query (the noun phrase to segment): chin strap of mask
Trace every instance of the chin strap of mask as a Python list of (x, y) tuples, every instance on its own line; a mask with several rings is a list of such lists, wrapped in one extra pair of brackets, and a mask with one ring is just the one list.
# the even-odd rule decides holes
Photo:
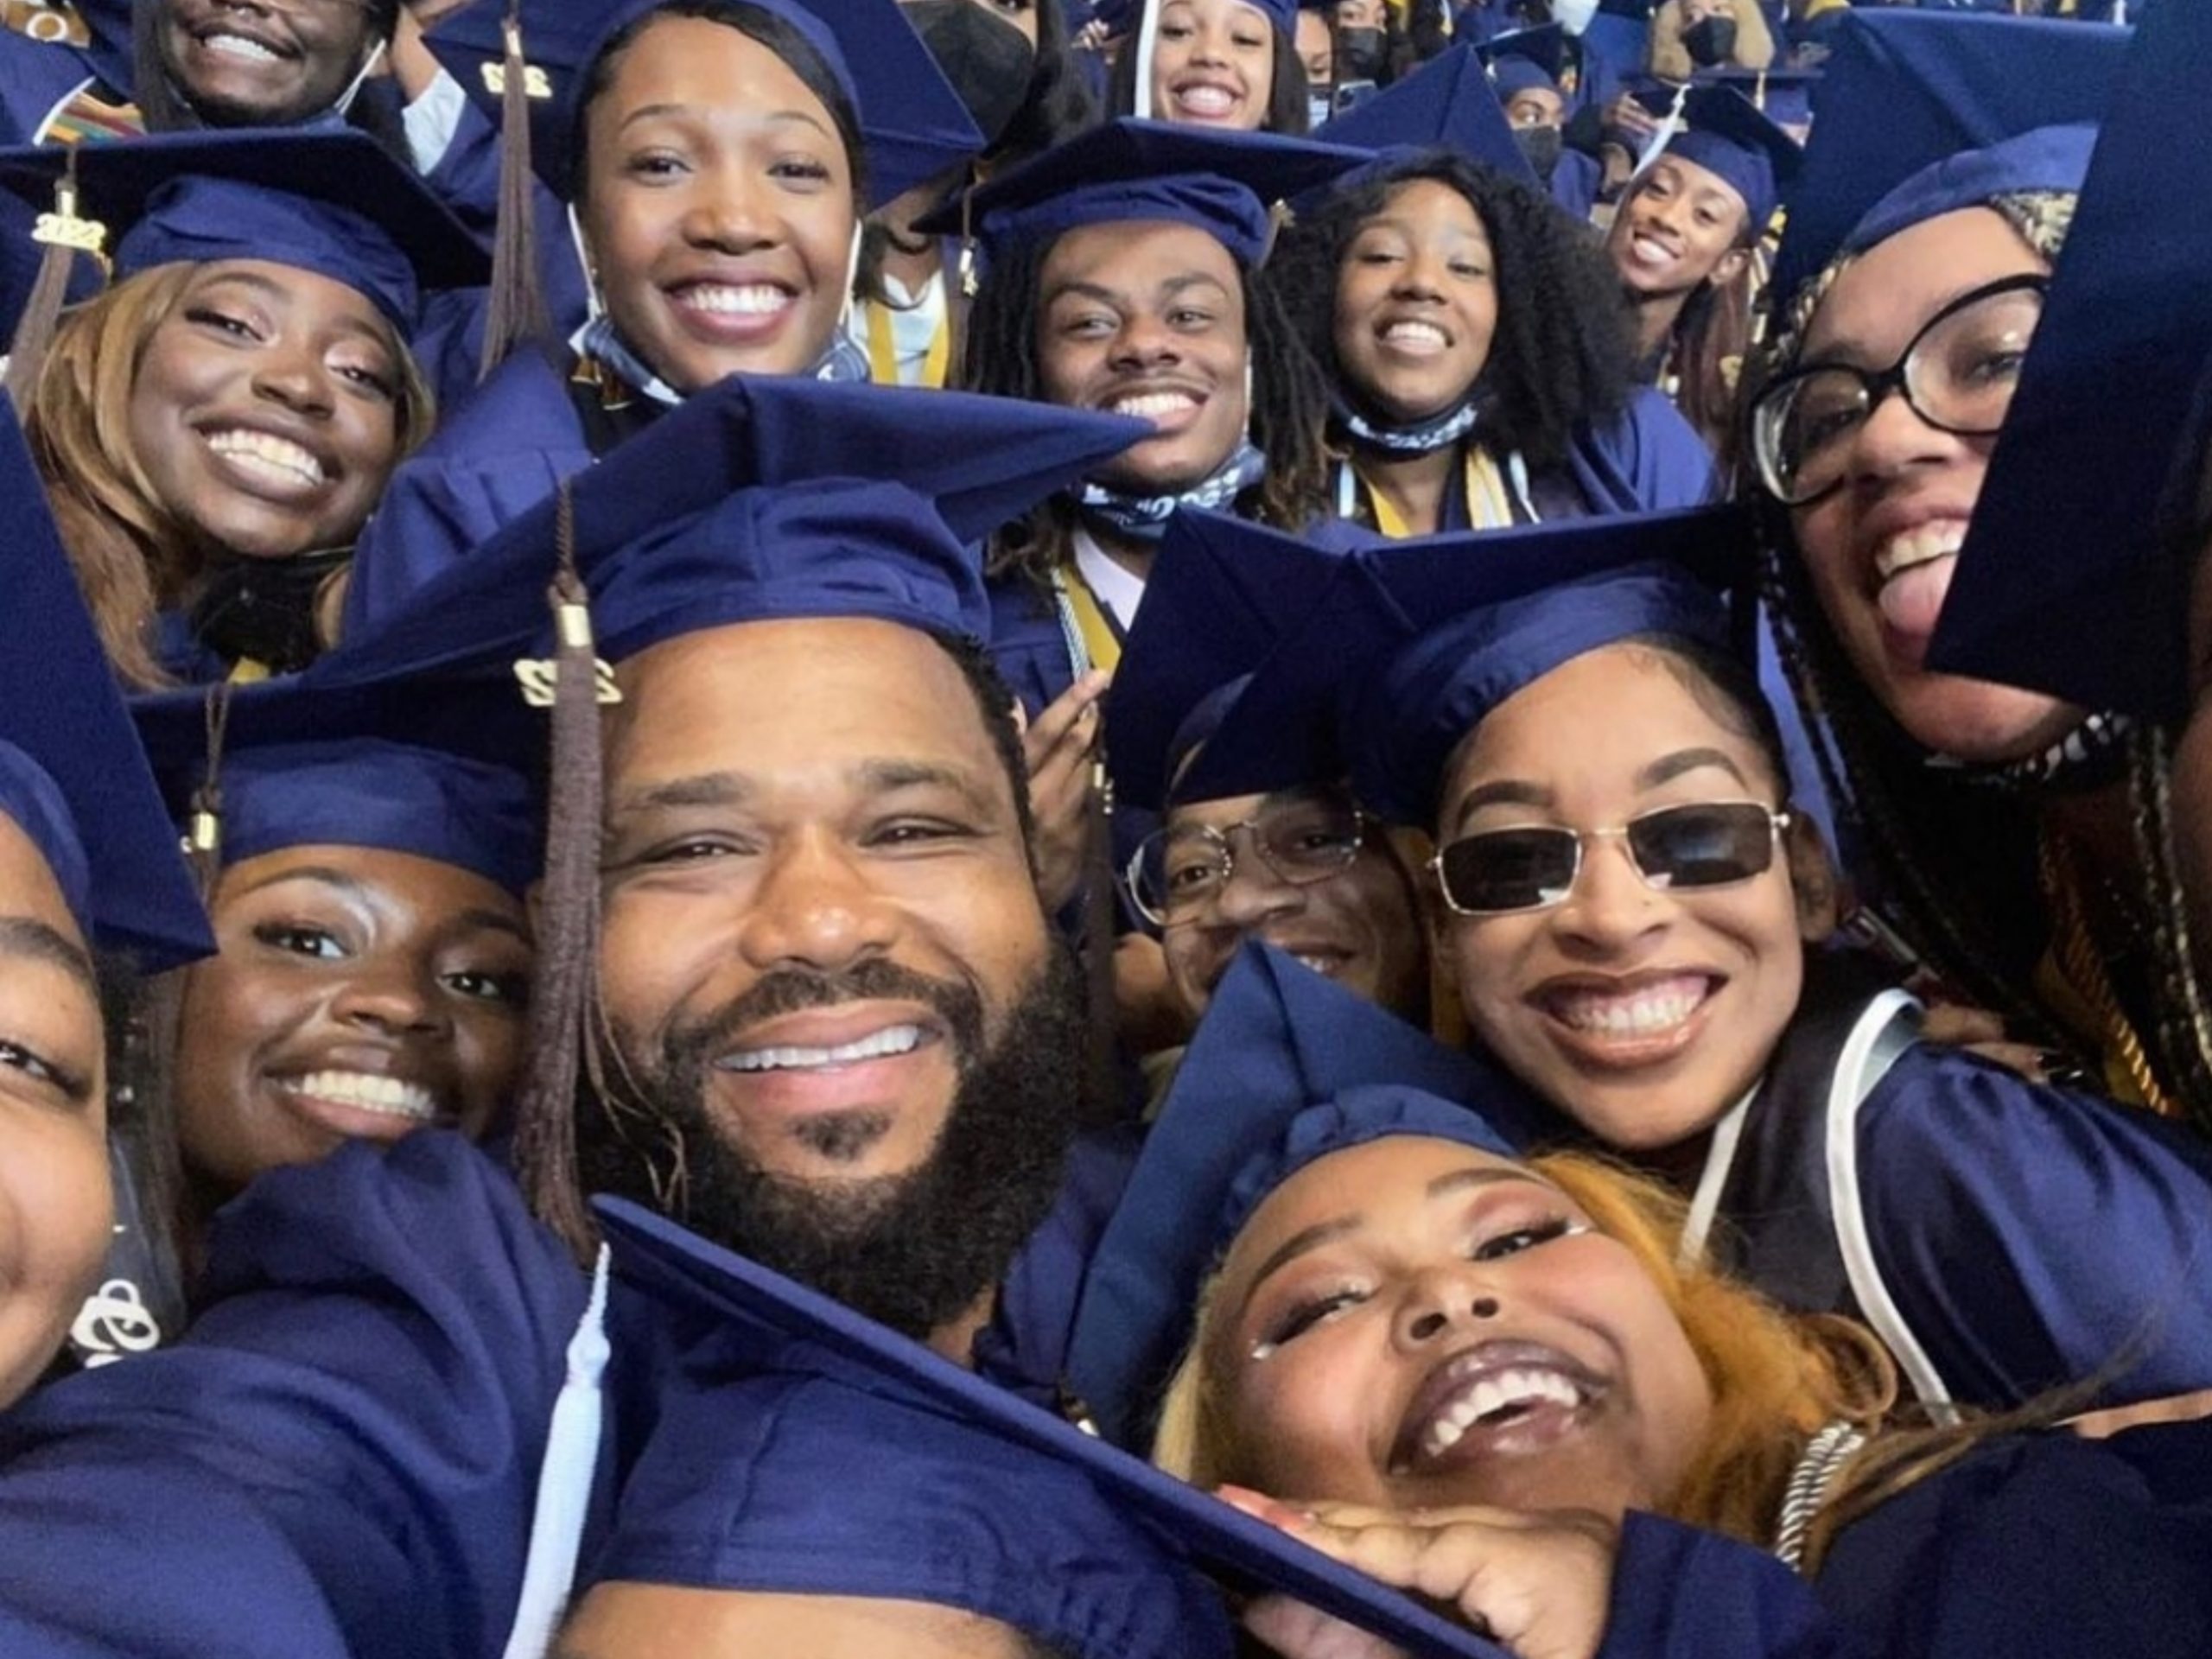
[(1479, 419), (1478, 400), (1472, 396), (1446, 412), (1409, 423), (1390, 423), (1373, 421), (1339, 402), (1336, 411), (1348, 435), (1363, 447), (1395, 455), (1426, 454), (1459, 443), (1476, 428)]
[(1267, 464), (1262, 452), (1246, 437), (1224, 463), (1208, 477), (1182, 492), (1153, 496), (1138, 496), (1090, 481), (1080, 485), (1076, 496), (1084, 513), (1103, 521), (1122, 535), (1141, 542), (1158, 542), (1164, 535), (1168, 520), (1179, 508), (1188, 506), (1211, 510), (1224, 509), (1241, 493), (1264, 480)]

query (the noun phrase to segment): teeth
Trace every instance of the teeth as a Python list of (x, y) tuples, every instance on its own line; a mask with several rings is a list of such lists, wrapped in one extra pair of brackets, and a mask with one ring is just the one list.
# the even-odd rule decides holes
[(1672, 250), (1659, 241), (1641, 234), (1632, 234), (1630, 239), (1631, 251), (1641, 263), (1651, 265), (1658, 265), (1670, 263), (1675, 257)]
[(1894, 537), (1876, 553), (1875, 564), (1878, 575), (1884, 582), (1898, 572), (1960, 551), (1967, 531), (1966, 524), (1956, 520), (1924, 524)]
[(1583, 1391), (1573, 1380), (1554, 1370), (1532, 1368), (1512, 1370), (1478, 1378), (1461, 1395), (1446, 1401), (1422, 1435), (1422, 1454), (1433, 1458), (1452, 1447), (1475, 1425), (1506, 1409), (1549, 1402), (1573, 1409), (1583, 1404)]
[(744, 1051), (728, 1056), (721, 1063), (723, 1069), (742, 1072), (756, 1072), (787, 1069), (810, 1069), (853, 1063), (912, 1051), (921, 1042), (921, 1028), (912, 1025), (890, 1027), (848, 1044), (831, 1048), (778, 1047)]
[(225, 33), (207, 36), (200, 43), (208, 50), (248, 60), (260, 62), (276, 62), (280, 55), (260, 42), (238, 35)]
[(1554, 998), (1554, 1012), (1573, 1029), (1609, 1036), (1640, 1037), (1665, 1032), (1681, 1026), (1705, 1001), (1708, 989), (1703, 979), (1689, 978), (1645, 987), (1626, 995), (1578, 991)]
[(1325, 976), (1332, 975), (1336, 958), (1304, 955), (1295, 955), (1293, 958), (1305, 968)]
[(1112, 406), (1113, 412), (1125, 416), (1157, 420), (1185, 412), (1197, 407), (1197, 400), (1188, 392), (1174, 391), (1135, 395), (1117, 400)]
[(1417, 321), (1402, 321), (1393, 323), (1385, 330), (1383, 337), (1386, 340), (1415, 345), (1441, 347), (1446, 344), (1446, 338), (1441, 328), (1432, 323)]
[(276, 1086), (290, 1093), (320, 1099), (360, 1109), (423, 1122), (433, 1122), (437, 1112), (434, 1096), (421, 1086), (389, 1077), (350, 1071), (319, 1071), (297, 1078), (276, 1079)]
[(324, 480), (323, 467), (316, 456), (299, 444), (272, 434), (242, 429), (214, 432), (207, 438), (210, 448), (216, 453), (245, 462), (251, 468), (270, 476), (319, 486)]
[(1203, 116), (1220, 117), (1229, 114), (1237, 101), (1236, 94), (1228, 89), (1211, 85), (1200, 85), (1180, 89), (1175, 94), (1178, 103), (1188, 112)]
[(677, 303), (690, 308), (712, 314), (760, 315), (773, 314), (791, 304), (792, 296), (785, 289), (775, 284), (753, 284), (736, 286), (715, 284), (697, 284), (682, 290), (676, 297)]

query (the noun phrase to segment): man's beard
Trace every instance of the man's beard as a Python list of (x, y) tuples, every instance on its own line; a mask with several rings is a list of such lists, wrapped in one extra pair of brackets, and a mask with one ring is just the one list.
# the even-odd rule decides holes
[[(759, 1262), (907, 1335), (922, 1339), (958, 1318), (998, 1283), (1056, 1197), (1087, 1078), (1086, 1002), (1072, 954), (1055, 941), (1044, 968), (1016, 999), (996, 1042), (985, 1046), (981, 1002), (973, 988), (874, 960), (842, 975), (774, 972), (711, 1016), (668, 1027), (649, 1042), (617, 1029), (632, 1103), (658, 1122), (623, 1130), (599, 1102), (585, 1102), (579, 1128), (579, 1167), (587, 1190), (620, 1195), (675, 1217), (707, 1239)], [(957, 1072), (953, 1099), (936, 1145), (923, 1163), (906, 1174), (839, 1179), (797, 1178), (765, 1169), (718, 1131), (705, 1105), (711, 1068), (743, 1030), (781, 1014), (865, 999), (920, 1002), (943, 1020)], [(833, 1163), (856, 1160), (891, 1127), (880, 1114), (829, 1113), (793, 1125), (791, 1134), (817, 1156)], [(669, 1194), (642, 1143), (680, 1146), (683, 1179)]]

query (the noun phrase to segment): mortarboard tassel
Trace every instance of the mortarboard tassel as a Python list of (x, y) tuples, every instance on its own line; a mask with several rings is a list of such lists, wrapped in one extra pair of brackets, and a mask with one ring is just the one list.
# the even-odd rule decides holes
[(573, 496), (565, 480), (557, 495), (558, 565), (548, 594), (557, 632), (552, 671), (550, 791), (543, 894), (538, 910), (537, 975), (531, 1010), (529, 1058), (518, 1096), (516, 1159), (533, 1211), (567, 1241), (582, 1262), (590, 1261), (598, 1239), (580, 1187), (576, 1145), (578, 1087), (596, 988), (603, 760), (600, 709), (600, 677), (585, 588), (575, 566)]
[(519, 343), (544, 333), (550, 324), (537, 276), (537, 241), (531, 168), (529, 105), (535, 72), (524, 59), (519, 17), (520, 0), (507, 0), (503, 25), (505, 57), (501, 70), (501, 149), (493, 268), (479, 379), (486, 379)]
[(29, 296), (10, 346), (4, 387), (18, 414), (23, 413), (57, 330), (74, 257), (81, 252), (99, 262), (104, 278), (110, 267), (103, 251), (106, 228), (97, 221), (79, 217), (77, 211), (76, 154), (71, 150), (63, 175), (57, 181), (54, 210), (39, 217), (32, 236), (44, 249)]

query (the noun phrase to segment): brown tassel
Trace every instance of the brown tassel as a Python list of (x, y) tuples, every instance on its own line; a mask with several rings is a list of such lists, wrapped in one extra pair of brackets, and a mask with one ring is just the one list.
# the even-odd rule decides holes
[(106, 230), (99, 222), (80, 218), (77, 212), (76, 155), (71, 150), (64, 175), (57, 181), (55, 210), (39, 218), (32, 237), (44, 247), (31, 290), (10, 346), (4, 385), (7, 394), (19, 415), (27, 412), (29, 400), (59, 326), (74, 258), (81, 253), (99, 261), (104, 277), (109, 267), (103, 252)]
[(209, 687), (205, 701), (206, 760), (201, 779), (191, 795), (184, 852), (203, 903), (211, 903), (221, 866), (223, 800), (222, 770), (232, 692), (232, 682), (221, 682)]
[(550, 323), (538, 278), (529, 108), (531, 71), (524, 55), (518, 0), (507, 0), (504, 21), (505, 59), (503, 67), (501, 154), (492, 273), (479, 383), (491, 375), (518, 344), (546, 333)]
[(551, 720), (550, 796), (543, 882), (538, 907), (537, 974), (531, 1009), (529, 1057), (518, 1100), (515, 1155), (533, 1211), (569, 1244), (582, 1262), (591, 1259), (598, 1239), (580, 1187), (576, 1140), (578, 1087), (596, 998), (602, 757), (598, 673), (586, 591), (575, 563), (573, 499), (565, 481), (558, 495), (559, 563), (548, 594), (557, 626)]

